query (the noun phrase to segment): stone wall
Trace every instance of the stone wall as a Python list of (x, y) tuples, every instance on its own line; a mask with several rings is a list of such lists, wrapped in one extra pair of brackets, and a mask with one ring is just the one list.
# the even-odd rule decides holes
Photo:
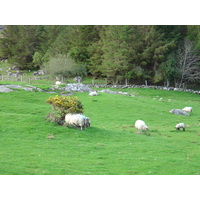
[(102, 88), (116, 88), (120, 89), (131, 88), (149, 88), (154, 89), (165, 90), (180, 91), (189, 92), (193, 93), (198, 94), (200, 95), (200, 91), (195, 90), (191, 89), (178, 88), (170, 87), (158, 86), (154, 86), (138, 85), (94, 85), (90, 84), (92, 85), (88, 85), (89, 87)]

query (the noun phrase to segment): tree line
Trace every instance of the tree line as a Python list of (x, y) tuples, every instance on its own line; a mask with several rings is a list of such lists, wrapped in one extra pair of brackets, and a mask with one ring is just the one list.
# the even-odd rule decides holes
[(22, 69), (37, 69), (42, 68), (48, 73), (55, 76), (62, 75), (68, 77), (76, 75), (83, 76), (91, 75), (94, 78), (106, 78), (109, 83), (117, 84), (140, 83), (147, 79), (149, 83), (158, 84), (163, 84), (167, 86), (183, 87), (184, 84), (191, 83), (199, 83), (200, 79), (200, 26), (186, 25), (10, 25), (4, 27), (0, 33), (0, 59), (6, 59), (11, 63), (18, 65)]

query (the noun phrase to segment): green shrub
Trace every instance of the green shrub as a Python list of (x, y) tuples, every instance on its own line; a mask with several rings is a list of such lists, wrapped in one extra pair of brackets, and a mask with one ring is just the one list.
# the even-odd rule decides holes
[(62, 97), (64, 96), (59, 97), (57, 94), (55, 97), (51, 97), (45, 101), (52, 106), (52, 113), (49, 113), (46, 118), (47, 118), (47, 120), (51, 122), (55, 122), (59, 124), (59, 125), (63, 125), (64, 123), (65, 115), (69, 113), (83, 113), (83, 106), (81, 102), (79, 101), (77, 97)]
[(66, 78), (69, 78), (71, 76), (75, 76), (78, 70), (80, 71), (80, 69), (78, 69), (78, 65), (73, 59), (65, 55), (59, 54), (57, 55), (53, 55), (55, 56), (50, 57), (49, 61), (45, 63), (42, 67), (42, 68), (46, 74), (51, 76), (52, 77), (62, 76)]

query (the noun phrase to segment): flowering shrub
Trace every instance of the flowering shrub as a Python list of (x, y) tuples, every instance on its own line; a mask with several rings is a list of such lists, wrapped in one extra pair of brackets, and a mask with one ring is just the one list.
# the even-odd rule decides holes
[(63, 125), (64, 121), (65, 115), (69, 113), (83, 113), (83, 106), (81, 102), (79, 101), (77, 97), (62, 97), (64, 96), (59, 97), (57, 94), (55, 97), (51, 97), (45, 101), (52, 106), (52, 114), (51, 112), (48, 116), (47, 114), (47, 120), (51, 121), (52, 122), (56, 122), (60, 125)]

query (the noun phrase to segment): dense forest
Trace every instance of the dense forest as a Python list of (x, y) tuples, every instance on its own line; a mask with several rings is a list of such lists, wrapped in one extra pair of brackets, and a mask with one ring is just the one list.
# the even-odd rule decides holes
[(11, 25), (7, 26), (2, 26), (0, 30), (0, 59), (19, 66), (21, 70), (26, 69), (36, 70), (37, 69), (43, 69), (47, 73), (53, 75), (62, 75), (68, 77), (77, 75), (82, 76), (91, 76), (94, 78), (106, 78), (109, 83), (117, 84), (144, 83), (145, 80), (152, 84), (161, 84), (168, 86), (182, 87), (187, 84), (198, 84), (200, 81), (200, 26), (186, 25)]

